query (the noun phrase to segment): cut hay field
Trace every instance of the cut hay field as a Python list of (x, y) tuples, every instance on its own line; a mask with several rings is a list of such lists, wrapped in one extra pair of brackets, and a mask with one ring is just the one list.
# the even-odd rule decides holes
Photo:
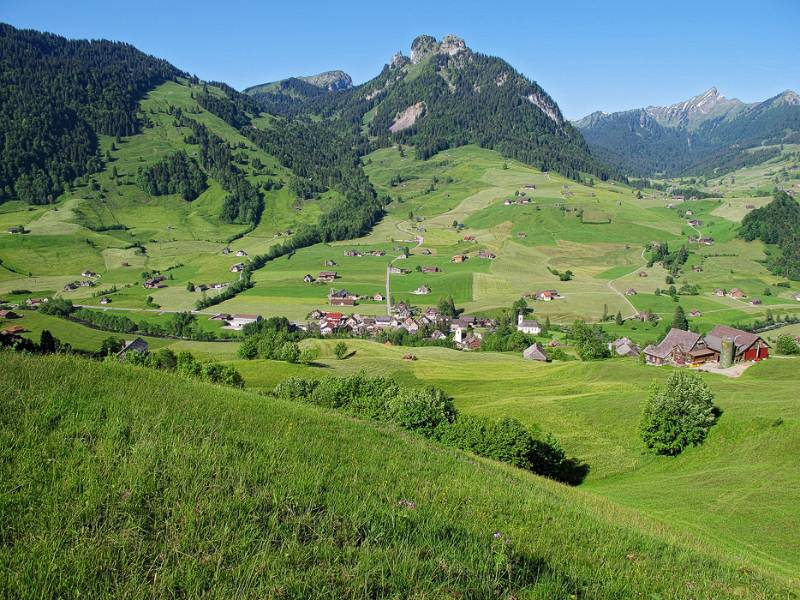
[[(9, 353), (0, 372), (0, 385), (11, 392), (0, 396), (0, 435), (7, 460), (0, 461), (4, 493), (0, 519), (15, 536), (0, 552), (3, 589), (14, 597), (70, 595), (77, 587), (92, 597), (251, 596), (328, 597), (385, 597), (646, 598), (794, 598), (797, 581), (746, 556), (736, 555), (679, 524), (669, 524), (582, 489), (575, 489), (431, 443), (420, 437), (309, 406), (179, 379), (175, 376), (118, 364), (101, 364), (73, 357), (31, 357)], [(735, 402), (725, 407), (736, 414)]]

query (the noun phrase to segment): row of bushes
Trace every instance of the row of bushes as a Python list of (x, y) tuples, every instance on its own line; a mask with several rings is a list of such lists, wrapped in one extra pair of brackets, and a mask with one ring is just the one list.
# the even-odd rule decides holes
[[(184, 351), (177, 355), (171, 350), (166, 347), (155, 352), (128, 352), (125, 356), (125, 363), (176, 372), (180, 375), (211, 383), (228, 385), (233, 387), (244, 388), (244, 381), (241, 375), (234, 367), (214, 362), (201, 362), (195, 359), (191, 353)], [(114, 357), (110, 353), (108, 357)]]
[(566, 457), (562, 448), (552, 437), (541, 435), (539, 431), (530, 429), (518, 420), (511, 418), (496, 420), (484, 417), (460, 415), (447, 394), (438, 388), (415, 388), (403, 386), (388, 378), (370, 378), (361, 373), (352, 376), (320, 379), (289, 378), (276, 386), (272, 395), (282, 399), (306, 401), (316, 405), (345, 411), (358, 416), (390, 423), (436, 440), (443, 444), (506, 463), (567, 483), (580, 483), (588, 470), (586, 466)]

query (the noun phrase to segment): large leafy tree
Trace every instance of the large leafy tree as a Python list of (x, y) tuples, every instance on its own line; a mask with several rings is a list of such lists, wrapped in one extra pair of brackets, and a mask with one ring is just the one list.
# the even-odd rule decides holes
[(658, 454), (677, 455), (689, 446), (702, 444), (717, 419), (717, 411), (713, 403), (713, 394), (708, 386), (697, 374), (683, 370), (676, 370), (668, 378), (664, 386), (652, 383), (648, 399), (643, 408), (639, 431), (646, 446)]

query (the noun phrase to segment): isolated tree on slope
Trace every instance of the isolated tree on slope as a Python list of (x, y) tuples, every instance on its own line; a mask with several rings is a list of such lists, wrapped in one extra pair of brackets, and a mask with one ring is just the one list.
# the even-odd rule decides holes
[(643, 408), (640, 424), (640, 432), (645, 445), (658, 454), (677, 455), (688, 446), (701, 444), (706, 437), (711, 426), (716, 422), (717, 412), (713, 404), (713, 393), (699, 375), (683, 370), (675, 370), (662, 387), (655, 382), (651, 385), (649, 396)]
[(680, 330), (688, 331), (689, 327), (688, 321), (683, 308), (679, 305), (677, 305), (673, 316), (672, 327)]

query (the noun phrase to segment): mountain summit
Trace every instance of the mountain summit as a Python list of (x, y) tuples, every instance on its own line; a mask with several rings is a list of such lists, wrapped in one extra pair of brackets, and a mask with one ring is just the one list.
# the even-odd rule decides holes
[[(687, 100), (664, 107), (653, 106), (608, 114), (597, 111), (575, 122), (594, 154), (631, 174), (648, 175), (659, 173), (670, 175), (717, 173), (742, 162), (747, 149), (755, 147), (800, 142), (800, 96), (790, 89), (762, 102), (748, 103), (724, 97), (714, 87)], [(770, 156), (769, 151), (746, 157), (749, 164), (759, 156), (765, 159)]]
[(345, 72), (341, 70), (330, 70), (315, 75), (294, 77), (281, 80), (252, 86), (245, 89), (244, 93), (252, 95), (274, 92), (281, 89), (290, 89), (292, 81), (301, 82), (323, 91), (342, 91), (353, 87), (352, 78)]

